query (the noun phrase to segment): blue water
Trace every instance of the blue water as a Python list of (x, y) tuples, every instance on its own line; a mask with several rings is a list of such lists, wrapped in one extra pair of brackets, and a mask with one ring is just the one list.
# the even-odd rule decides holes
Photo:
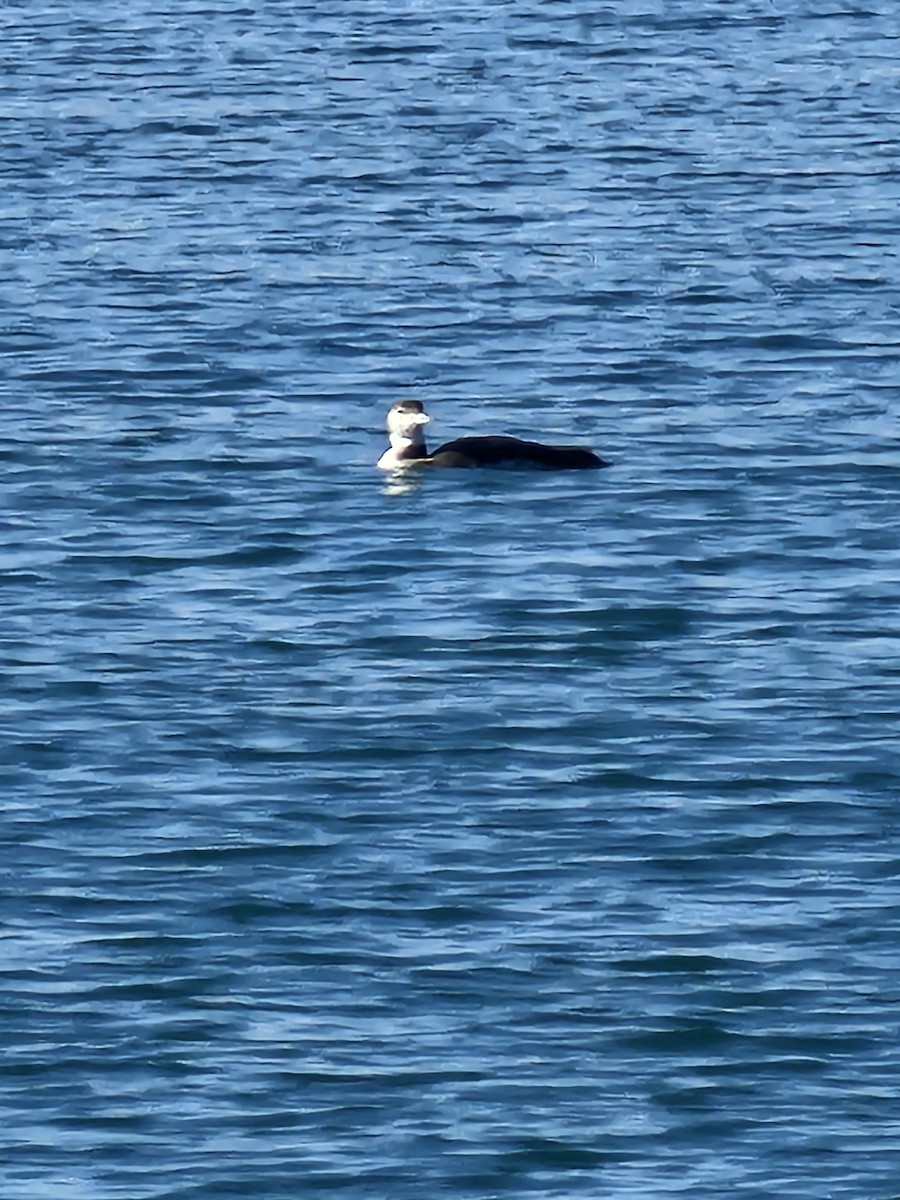
[[(491, 0), (480, 4), (63, 0), (0, 8), (0, 353), (2, 357), (2, 792), (0, 1196), (14, 1200), (261, 1200), (339, 1195), (349, 1200), (491, 1197), (890, 1200), (900, 1196), (899, 374), (900, 24), (889, 0), (625, 0), (617, 4)], [(428, 404), (435, 441), (486, 430), (588, 444), (614, 462), (610, 471), (559, 475), (447, 472), (406, 482), (377, 473), (386, 407), (407, 393)]]

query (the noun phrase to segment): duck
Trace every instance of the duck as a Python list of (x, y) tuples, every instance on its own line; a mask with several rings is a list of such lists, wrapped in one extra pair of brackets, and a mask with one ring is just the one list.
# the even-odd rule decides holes
[(420, 400), (404, 399), (394, 404), (388, 412), (386, 423), (390, 446), (378, 461), (377, 467), (383, 470), (420, 467), (459, 468), (529, 468), (549, 470), (597, 469), (610, 465), (589, 449), (578, 446), (545, 444), (504, 435), (463, 436), (445, 443), (429, 455), (423, 429), (431, 421)]

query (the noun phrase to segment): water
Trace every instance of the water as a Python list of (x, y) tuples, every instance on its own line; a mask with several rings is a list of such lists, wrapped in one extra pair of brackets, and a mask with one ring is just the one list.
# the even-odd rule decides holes
[[(898, 28), (893, 5), (766, 2), (488, 3), (154, 4), (69, 0), (0, 12), (2, 463), (3, 799), (2, 1194), (17, 1200), (219, 1200), (249, 1196), (638, 1198), (895, 1200), (898, 1192), (898, 584)], [(375, 473), (385, 409), (401, 393), (426, 400), (436, 440), (486, 430), (582, 441), (615, 463), (584, 476), (444, 473), (407, 485)]]

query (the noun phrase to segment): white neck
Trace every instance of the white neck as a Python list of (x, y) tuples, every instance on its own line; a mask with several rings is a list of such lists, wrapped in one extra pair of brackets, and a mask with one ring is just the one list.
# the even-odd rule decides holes
[(411, 437), (392, 432), (389, 436), (390, 448), (378, 461), (377, 466), (382, 469), (392, 469), (409, 464), (412, 460), (403, 457), (403, 452), (411, 448), (424, 445), (424, 439), (421, 434)]

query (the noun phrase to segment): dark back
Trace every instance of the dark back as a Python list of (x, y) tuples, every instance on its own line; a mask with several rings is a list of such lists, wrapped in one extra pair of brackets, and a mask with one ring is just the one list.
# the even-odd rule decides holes
[(488, 436), (464, 436), (444, 444), (434, 452), (433, 457), (446, 453), (463, 455), (475, 465), (484, 466), (503, 466), (528, 465), (548, 469), (596, 469), (609, 465), (591, 450), (575, 446), (553, 446), (506, 436)]

